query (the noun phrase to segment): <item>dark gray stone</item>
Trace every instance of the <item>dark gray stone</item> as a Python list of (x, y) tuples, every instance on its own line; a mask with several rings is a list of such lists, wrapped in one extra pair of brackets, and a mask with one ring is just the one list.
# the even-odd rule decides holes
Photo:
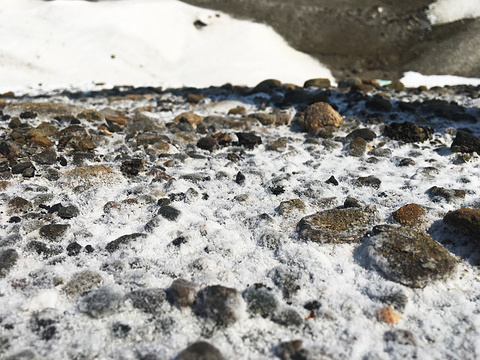
[(147, 313), (156, 314), (161, 312), (163, 303), (166, 301), (166, 295), (165, 290), (157, 288), (152, 288), (148, 289), (142, 289), (130, 292), (126, 297), (127, 299), (131, 300), (133, 307), (141, 310)]
[(475, 152), (480, 155), (480, 138), (474, 135), (467, 132), (462, 131), (458, 131), (454, 140), (451, 146), (452, 151), (456, 152), (469, 153)]
[(40, 235), (46, 239), (52, 241), (57, 242), (61, 240), (62, 238), (67, 232), (71, 225), (67, 224), (49, 224), (51, 225), (46, 225), (41, 228), (40, 229)]
[(167, 205), (164, 206), (162, 206), (157, 213), (166, 219), (171, 221), (175, 221), (180, 216), (181, 212), (175, 208), (171, 206)]
[(132, 233), (134, 234), (130, 234), (124, 235), (110, 242), (106, 245), (106, 250), (109, 252), (113, 252), (118, 250), (122, 247), (124, 247), (135, 241), (140, 238), (144, 238), (148, 235), (141, 233)]
[(276, 298), (268, 288), (261, 284), (255, 284), (250, 286), (244, 291), (243, 296), (247, 303), (248, 311), (255, 315), (257, 314), (265, 318), (270, 318), (274, 314), (278, 307), (278, 302)]
[(354, 185), (361, 187), (371, 187), (377, 190), (379, 189), (381, 184), (381, 180), (373, 176), (368, 176), (366, 177), (360, 177), (354, 181)]
[(58, 210), (58, 216), (59, 216), (64, 219), (70, 219), (75, 217), (79, 215), (79, 211), (77, 207), (73, 205), (69, 205), (65, 206), (60, 206)]
[(19, 256), (16, 250), (14, 249), (7, 249), (0, 252), (0, 278), (5, 277), (8, 273), (16, 264), (18, 260)]
[(401, 140), (406, 143), (423, 142), (427, 140), (432, 138), (434, 132), (433, 128), (427, 126), (423, 127), (415, 124), (411, 122), (406, 122), (400, 123), (393, 123), (385, 125), (384, 134), (390, 138), (396, 140)]

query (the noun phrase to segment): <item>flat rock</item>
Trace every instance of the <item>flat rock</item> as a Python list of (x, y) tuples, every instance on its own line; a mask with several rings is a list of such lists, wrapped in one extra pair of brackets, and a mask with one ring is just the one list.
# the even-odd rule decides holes
[(336, 243), (355, 242), (360, 241), (367, 228), (372, 225), (376, 218), (374, 207), (366, 207), (364, 208), (332, 209), (319, 212), (315, 214), (304, 217), (297, 225), (297, 230), (301, 238), (312, 241), (322, 243)]
[(447, 280), (455, 270), (457, 265), (457, 259), (437, 242), (431, 239), (428, 235), (423, 232), (404, 227), (389, 225), (380, 225), (373, 228), (372, 236), (367, 238), (364, 244), (365, 258), (367, 264), (370, 268), (379, 270), (386, 278), (413, 288), (422, 288), (434, 281), (439, 280)]
[(121, 236), (118, 238), (110, 242), (106, 245), (106, 250), (109, 252), (114, 252), (118, 250), (122, 247), (126, 247), (126, 246), (140, 238), (144, 238), (148, 235), (141, 233), (132, 233), (134, 234), (129, 234)]
[(456, 229), (465, 235), (469, 235), (473, 237), (480, 245), (480, 209), (463, 208), (457, 210), (448, 212), (443, 219), (444, 223)]

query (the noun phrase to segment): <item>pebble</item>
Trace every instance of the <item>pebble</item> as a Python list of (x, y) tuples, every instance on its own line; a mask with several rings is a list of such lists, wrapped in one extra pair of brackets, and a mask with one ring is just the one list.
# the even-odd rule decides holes
[(176, 221), (181, 214), (181, 212), (175, 208), (169, 205), (161, 206), (157, 213), (166, 219), (172, 221)]
[(433, 128), (427, 126), (423, 127), (407, 121), (402, 123), (393, 123), (385, 125), (384, 131), (384, 135), (392, 139), (397, 140), (401, 140), (407, 143), (423, 142), (429, 139), (431, 139), (434, 132)]
[(465, 190), (455, 189), (448, 189), (441, 187), (433, 186), (426, 191), (428, 195), (432, 201), (437, 202), (442, 200), (446, 200), (447, 202), (451, 202), (457, 199), (464, 199), (466, 195), (466, 191)]
[(239, 145), (251, 150), (262, 143), (262, 139), (258, 136), (253, 133), (248, 133), (243, 132), (239, 133), (235, 133), (238, 139), (238, 143)]
[(349, 147), (349, 155), (356, 157), (360, 157), (363, 156), (366, 150), (367, 144), (366, 140), (360, 137), (357, 137), (350, 142)]
[(270, 289), (269, 289), (262, 284), (255, 284), (250, 286), (244, 291), (243, 296), (247, 304), (247, 308), (250, 313), (254, 315), (259, 315), (264, 318), (271, 318), (276, 312), (279, 305), (278, 301)]
[(0, 252), (0, 278), (5, 277), (16, 264), (19, 258), (19, 256), (18, 252), (14, 249), (6, 249)]
[(365, 231), (375, 220), (375, 209), (367, 207), (362, 209), (357, 208), (334, 209), (322, 211), (312, 215), (307, 216), (301, 219), (297, 226), (297, 230), (301, 238), (320, 243), (335, 243), (356, 242), (360, 241)]
[(370, 129), (366, 128), (362, 128), (364, 129), (357, 129), (353, 131), (346, 136), (346, 139), (350, 139), (361, 138), (368, 142), (373, 140), (377, 138), (377, 136), (375, 132)]
[(173, 296), (173, 301), (177, 306), (182, 307), (188, 307), (193, 306), (197, 294), (201, 287), (197, 284), (180, 278), (175, 280), (174, 280), (171, 286), (171, 292)]
[(423, 288), (432, 282), (438, 280), (448, 280), (457, 267), (457, 259), (437, 242), (431, 239), (426, 233), (408, 228), (391, 225), (380, 225), (373, 228), (372, 236), (366, 238), (363, 245), (368, 267), (379, 271), (387, 278), (413, 288)]
[(132, 233), (134, 234), (129, 234), (121, 236), (118, 238), (108, 243), (105, 248), (107, 251), (111, 253), (126, 247), (137, 240), (138, 239), (147, 237), (147, 235), (142, 233)]
[(480, 138), (474, 135), (467, 132), (462, 131), (458, 131), (455, 138), (451, 145), (451, 150), (454, 152), (470, 153), (475, 152), (480, 155)]
[(119, 309), (122, 303), (123, 297), (116, 292), (111, 289), (106, 287), (103, 287), (98, 289), (90, 291), (81, 297), (79, 301), (78, 306), (79, 311), (88, 315), (94, 318), (102, 318), (116, 313)]
[(420, 225), (424, 222), (426, 212), (424, 208), (417, 204), (413, 203), (409, 204), (403, 206), (394, 212), (392, 216), (395, 221), (401, 225), (405, 226), (416, 227)]
[(278, 208), (278, 212), (282, 215), (286, 215), (295, 211), (300, 211), (298, 212), (305, 210), (306, 206), (305, 205), (301, 200), (297, 198), (298, 199), (294, 199), (283, 201), (281, 202)]
[(126, 299), (131, 300), (132, 306), (143, 311), (147, 313), (154, 314), (158, 314), (163, 311), (162, 306), (166, 300), (166, 295), (165, 290), (157, 288), (151, 288), (147, 289), (142, 289), (133, 291), (126, 295)]
[(333, 109), (329, 104), (323, 102), (319, 102), (312, 105), (308, 108), (300, 115), (299, 119), (299, 123), (302, 128), (311, 135), (315, 136), (319, 134), (323, 128), (330, 126), (335, 127), (339, 127), (343, 123), (343, 119), (338, 112)]
[(371, 187), (377, 190), (379, 189), (381, 184), (381, 180), (373, 176), (369, 176), (365, 177), (360, 177), (354, 181), (354, 185), (356, 186), (363, 187)]
[(231, 325), (241, 318), (245, 306), (244, 301), (240, 293), (235, 289), (217, 285), (204, 287), (198, 292), (194, 306), (194, 311), (197, 316), (208, 319), (214, 322), (217, 326), (224, 327)]
[(90, 270), (85, 270), (78, 273), (74, 274), (69, 282), (63, 287), (63, 291), (70, 296), (78, 296), (94, 288), (100, 287), (103, 283), (103, 279), (101, 275), (97, 272)]
[(40, 235), (44, 238), (50, 241), (57, 242), (61, 241), (61, 240), (66, 234), (70, 227), (70, 225), (68, 224), (51, 224), (47, 225), (44, 225), (44, 226), (40, 228)]
[(316, 78), (314, 79), (306, 80), (303, 86), (305, 88), (311, 87), (324, 88), (329, 88), (331, 87), (331, 83), (329, 79), (327, 78)]

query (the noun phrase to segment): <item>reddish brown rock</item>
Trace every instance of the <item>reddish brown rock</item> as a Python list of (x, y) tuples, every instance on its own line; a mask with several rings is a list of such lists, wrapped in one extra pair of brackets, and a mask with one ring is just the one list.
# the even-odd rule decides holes
[(343, 119), (338, 112), (333, 109), (329, 104), (323, 102), (319, 102), (312, 105), (304, 111), (300, 117), (299, 122), (306, 132), (312, 135), (318, 135), (323, 128), (331, 126), (336, 127), (340, 126), (343, 123)]
[(413, 203), (401, 207), (392, 214), (394, 220), (400, 224), (405, 226), (414, 227), (421, 225), (424, 219), (425, 211), (420, 205)]

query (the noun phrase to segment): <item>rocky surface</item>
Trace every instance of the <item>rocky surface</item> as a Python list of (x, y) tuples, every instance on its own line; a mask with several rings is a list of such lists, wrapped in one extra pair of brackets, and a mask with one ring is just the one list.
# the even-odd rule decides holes
[(428, 89), (385, 88), (371, 79), (344, 81), (338, 89), (321, 79), (312, 79), (301, 87), (269, 79), (252, 88), (229, 85), (204, 89), (170, 89), (121, 87), (95, 92), (61, 92), (36, 96), (7, 94), (0, 97), (0, 329), (0, 358), (123, 359), (344, 359), (433, 357), (478, 358), (479, 314), (478, 179), (480, 175), (477, 141), (480, 130), (479, 88), (464, 86)]

